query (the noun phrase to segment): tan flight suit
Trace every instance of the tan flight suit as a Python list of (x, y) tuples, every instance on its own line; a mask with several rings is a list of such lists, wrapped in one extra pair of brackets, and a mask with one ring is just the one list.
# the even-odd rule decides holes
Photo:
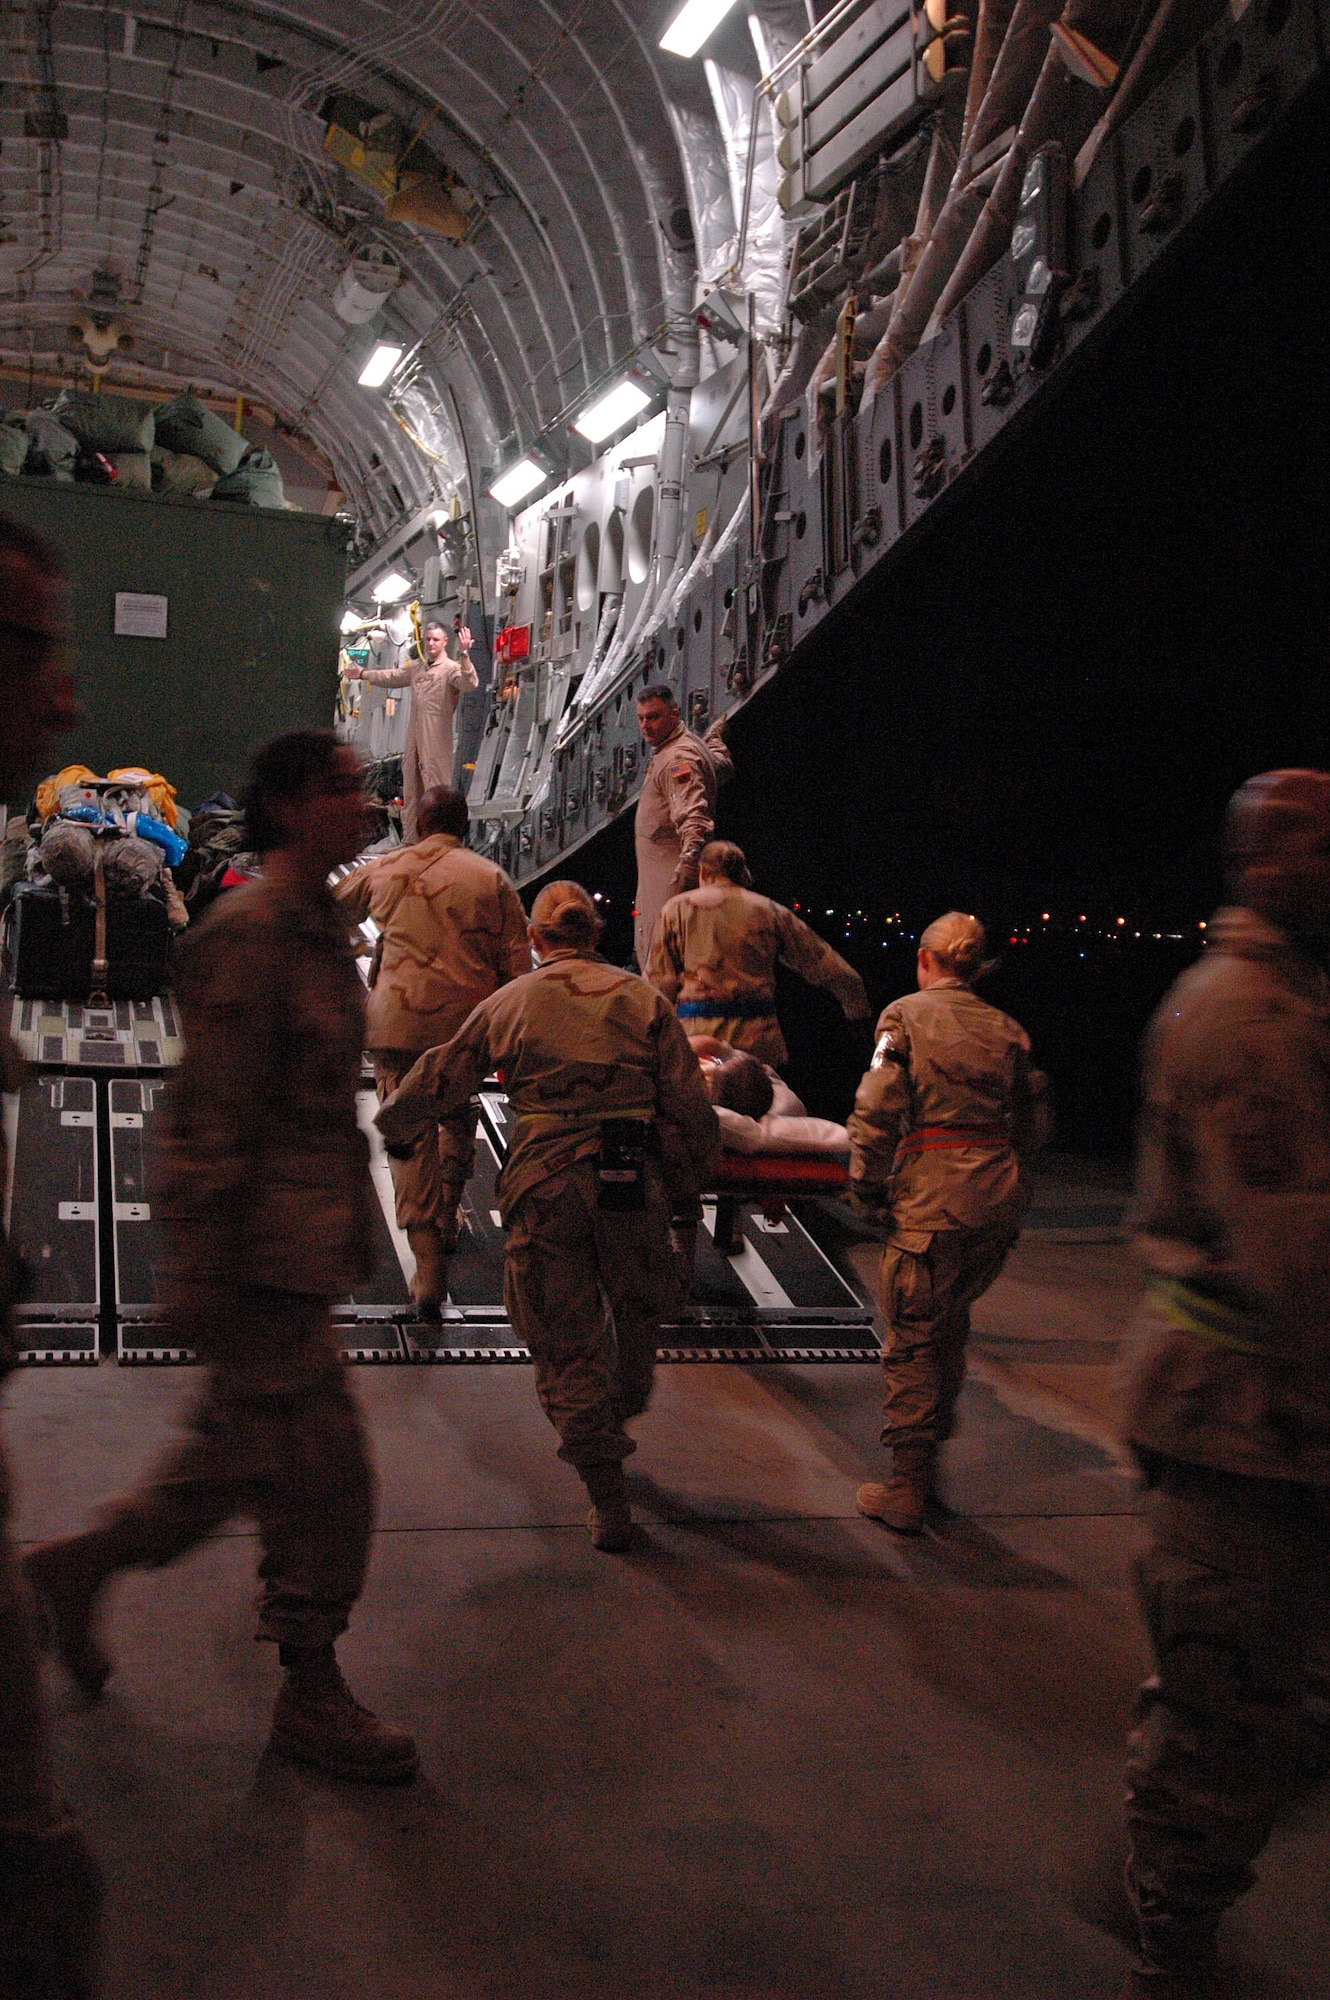
[(862, 1201), (890, 1214), (890, 1232), (881, 1263), (885, 1387), (883, 1444), (939, 1446), (950, 1434), (964, 1374), (970, 1307), (995, 1280), (1017, 1238), (1027, 1201), (1018, 1154), (1043, 1141), (1043, 1076), (1029, 1066), (1030, 1041), (1020, 1025), (953, 979), (895, 1000), (880, 1015), (872, 1066), (861, 1082), (850, 1121), (850, 1185)]
[(1158, 1668), (1140, 1695), (1129, 1768), (1130, 1886), (1147, 1960), (1168, 1968), (1204, 1957), (1218, 1917), (1249, 1885), (1279, 1805), (1304, 1776), (1303, 1759), (1316, 1740), (1305, 1698), (1330, 1640), (1330, 980), (1279, 931), (1251, 911), (1225, 909), (1209, 925), (1207, 952), (1162, 1002), (1145, 1042), (1136, 1210), (1137, 1246), (1153, 1273), (1146, 1303), (1123, 1345), (1124, 1426), (1151, 1483), (1153, 1544), (1137, 1563), (1137, 1585)]
[[(670, 1198), (695, 1192), (719, 1144), (718, 1126), (696, 1061), (672, 1011), (648, 983), (591, 955), (564, 950), (481, 1004), (449, 1046), (426, 1053), (377, 1117), (387, 1144), (410, 1143), (422, 1125), (466, 1102), (495, 1067), (503, 1077), (513, 1118), (512, 1143), (497, 1189), (507, 1236), (505, 1303), (513, 1328), (531, 1349), (541, 1405), (560, 1435), (559, 1455), (580, 1470), (622, 1460), (635, 1448), (622, 1427), (649, 1399), (662, 1310), (676, 1285), (669, 1239)], [(644, 1208), (624, 1213), (599, 1206), (598, 1167), (602, 1120), (639, 1120), (648, 1130)]]
[(361, 678), (369, 684), (392, 688), (410, 687), (411, 704), (403, 753), (403, 841), (411, 845), (417, 841), (419, 799), (428, 788), (452, 785), (456, 711), (462, 694), (479, 686), (477, 671), (468, 656), (457, 660), (446, 658), (436, 667), (412, 660), (396, 668), (365, 670)]
[(714, 725), (705, 741), (681, 723), (673, 735), (650, 757), (634, 820), (637, 869), (635, 944), (638, 967), (646, 968), (656, 921), (668, 898), (697, 886), (700, 851), (714, 836), (714, 812), (718, 784), (731, 768), (729, 754)]
[(867, 1020), (871, 1008), (860, 975), (791, 911), (767, 898), (730, 882), (717, 882), (671, 897), (660, 914), (646, 966), (646, 976), (673, 1004), (689, 1035), (710, 1035), (775, 1067), (788, 1061), (788, 1051), (775, 1014), (775, 967), (782, 963), (809, 983), (831, 991), (850, 1020)]
[[(360, 922), (371, 917), (381, 931), (377, 967), (367, 1006), (367, 1046), (373, 1059), (380, 1103), (396, 1089), (422, 1052), (450, 1040), (478, 1002), (532, 966), (525, 915), (513, 886), (499, 866), (468, 850), (457, 836), (439, 833), (367, 863), (345, 878), (334, 892), (339, 903)], [(445, 1255), (457, 1248), (459, 1202), (474, 1169), (476, 1110), (470, 1103), (423, 1136), (410, 1160), (390, 1159), (398, 1226), (405, 1230), (427, 1224), (437, 1228)]]
[[(11, 1496), (7, 1457), (0, 1441), (0, 1993), (40, 1991), (64, 2000), (91, 1993), (91, 1968), (95, 1951), (100, 1882), (80, 1830), (69, 1814), (54, 1779), (50, 1725), (28, 1599), (18, 1571), (8, 1530)], [(16, 1287), (8, 1244), (0, 1229), (0, 1380), (9, 1374), (16, 1363), (17, 1343), (10, 1315)], [(19, 1090), (22, 1065), (10, 1038), (0, 1030), (0, 1091)], [(0, 1191), (6, 1184), (6, 1147), (0, 1124)]]
[(221, 897), (179, 952), (177, 977), (186, 1055), (167, 1093), (166, 1134), (156, 1168), (153, 1204), (168, 1233), (167, 1301), (183, 1339), (198, 1346), (209, 1371), (183, 1440), (133, 1493), (104, 1511), (102, 1538), (113, 1568), (165, 1565), (239, 1512), (256, 1517), (262, 1546), (259, 1636), (285, 1645), (315, 1649), (337, 1639), (362, 1588), (374, 1508), (374, 1477), (359, 1409), (349, 1390), (328, 1308), (372, 1270), (373, 1189), (356, 1109), (365, 1013), (346, 918), (324, 891), (311, 906), (260, 880)]

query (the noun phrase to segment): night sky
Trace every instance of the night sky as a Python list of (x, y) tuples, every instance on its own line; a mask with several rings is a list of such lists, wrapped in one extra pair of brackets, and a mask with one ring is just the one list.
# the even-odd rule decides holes
[[(1152, 946), (1152, 931), (1196, 925), (1220, 895), (1215, 843), (1226, 797), (1250, 773), (1285, 763), (1327, 765), (1327, 418), (1330, 123), (1323, 88), (1275, 135), (1072, 381), (1054, 387), (1026, 430), (957, 490), (731, 727), (737, 777), (721, 796), (719, 830), (743, 844), (760, 888), (805, 910), (844, 949), (843, 912), (863, 907), (878, 927), (855, 944), (876, 1001), (911, 984), (908, 951), (883, 950), (881, 916), (899, 909), (908, 927), (951, 905), (977, 910), (997, 936), (1050, 910), (1058, 920), (1127, 918), (1146, 933), (1129, 972), (1123, 954), (1039, 943), (1007, 955), (990, 996), (1021, 1014), (1062, 1073), (1065, 1135), (1074, 1143), (1117, 1150), (1129, 1134), (1133, 1054), (1143, 1021), (1193, 944)], [(830, 1009), (789, 996), (794, 1062), (815, 1095), (839, 1101), (858, 1060)], [(573, 873), (612, 894), (616, 921), (631, 898), (631, 829), (620, 827), (578, 855)]]

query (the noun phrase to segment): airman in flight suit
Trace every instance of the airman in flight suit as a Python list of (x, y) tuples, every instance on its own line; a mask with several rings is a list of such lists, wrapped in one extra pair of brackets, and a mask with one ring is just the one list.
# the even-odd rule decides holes
[(462, 694), (480, 684), (471, 656), (471, 634), (465, 626), (458, 629), (458, 659), (448, 656), (446, 629), (439, 620), (429, 620), (423, 630), (425, 661), (409, 660), (399, 667), (363, 670), (354, 666), (344, 669), (346, 677), (386, 688), (410, 688), (411, 705), (403, 754), (403, 842), (413, 845), (419, 837), (419, 806), (425, 792), (435, 786), (452, 786), (456, 713)]
[(646, 967), (646, 976), (673, 1004), (690, 1037), (711, 1036), (776, 1068), (788, 1061), (788, 1052), (775, 1012), (775, 974), (777, 963), (787, 966), (811, 984), (832, 991), (850, 1021), (868, 1020), (871, 1008), (860, 975), (790, 910), (753, 892), (743, 852), (731, 842), (712, 841), (701, 851), (699, 888), (671, 897), (660, 914)]
[(1205, 955), (1166, 995), (1145, 1040), (1136, 1206), (1137, 1245), (1152, 1273), (1144, 1307), (1124, 1341), (1125, 1430), (1150, 1487), (1151, 1545), (1136, 1562), (1137, 1593), (1154, 1648), (1156, 1672), (1141, 1690), (1129, 1759), (1127, 1888), (1136, 1912), (1142, 1958), (1123, 1987), (1124, 2000), (1191, 2000), (1212, 1992), (1220, 1916), (1249, 1887), (1278, 1810), (1325, 1758), (1325, 1733), (1307, 1704), (1330, 1644), (1330, 977), (1330, 773), (1290, 769), (1249, 780), (1231, 801), (1227, 830), (1229, 901), (1208, 927)]
[(480, 1004), (451, 1043), (422, 1057), (376, 1119), (389, 1148), (411, 1145), (422, 1127), (466, 1102), (496, 1066), (503, 1074), (513, 1118), (512, 1139), (497, 1191), (507, 1235), (505, 1303), (513, 1327), (532, 1351), (541, 1405), (560, 1436), (559, 1454), (580, 1473), (593, 1502), (589, 1526), (598, 1549), (627, 1548), (632, 1528), (622, 1462), (635, 1448), (624, 1423), (647, 1407), (661, 1320), (675, 1283), (669, 1237), (670, 1197), (695, 1190), (719, 1143), (719, 1128), (696, 1060), (669, 1005), (645, 982), (596, 956), (600, 925), (590, 898), (576, 884), (561, 882), (544, 888), (534, 904), (529, 934), (539, 965)]
[[(380, 932), (367, 1007), (366, 1035), (381, 1103), (396, 1089), (422, 1052), (450, 1041), (475, 1006), (507, 981), (532, 969), (525, 914), (510, 880), (498, 866), (464, 846), (470, 816), (463, 795), (441, 785), (426, 792), (420, 803), (420, 841), (376, 858), (345, 877), (334, 892), (338, 902), (358, 919), (372, 917)], [(458, 1207), (475, 1166), (475, 1105), (466, 1105), (423, 1136), (409, 1160), (390, 1159), (398, 1226), (405, 1231), (417, 1264), (412, 1294), (425, 1316), (437, 1317), (447, 1297), (448, 1261), (458, 1245)]]
[(963, 1382), (970, 1307), (995, 1280), (1017, 1238), (1027, 1201), (1019, 1157), (1046, 1139), (1045, 1078), (1030, 1067), (1028, 1038), (1017, 1022), (983, 1001), (971, 989), (984, 969), (985, 933), (974, 917), (951, 911), (923, 931), (918, 953), (918, 991), (889, 1004), (879, 1019), (872, 1066), (860, 1085), (850, 1122), (850, 1185), (862, 1203), (890, 1218), (881, 1267), (885, 1385), (883, 1443), (893, 1448), (892, 1481), (859, 1488), (858, 1509), (902, 1532), (918, 1533), (932, 1490), (939, 1448), (953, 1429), (954, 1409)]
[(652, 753), (635, 813), (635, 843), (638, 874), (634, 939), (638, 966), (645, 969), (659, 912), (669, 898), (698, 885), (701, 850), (713, 836), (717, 786), (733, 767), (718, 723), (702, 738), (684, 726), (673, 692), (663, 685), (645, 688), (637, 703), (638, 725)]

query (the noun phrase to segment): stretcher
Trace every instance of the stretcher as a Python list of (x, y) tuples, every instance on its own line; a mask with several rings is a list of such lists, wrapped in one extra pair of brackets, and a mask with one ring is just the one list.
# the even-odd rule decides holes
[(763, 1154), (724, 1152), (712, 1181), (716, 1210), (713, 1240), (722, 1254), (731, 1255), (739, 1247), (741, 1206), (745, 1203), (759, 1205), (768, 1224), (778, 1224), (788, 1212), (787, 1203), (797, 1198), (839, 1193), (848, 1183), (848, 1163), (843, 1157), (824, 1154)]

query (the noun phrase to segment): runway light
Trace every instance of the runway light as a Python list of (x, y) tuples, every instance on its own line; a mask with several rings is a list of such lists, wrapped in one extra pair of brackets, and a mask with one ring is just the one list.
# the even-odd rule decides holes
[(587, 407), (572, 427), (592, 444), (601, 442), (619, 430), (652, 401), (651, 395), (634, 379), (628, 376)]
[(505, 508), (513, 508), (537, 489), (549, 476), (547, 469), (534, 457), (528, 454), (520, 458), (500, 474), (491, 484), (488, 491)]
[(374, 585), (371, 593), (378, 603), (395, 603), (412, 588), (412, 578), (395, 570), (390, 572)]
[(1120, 917), (1116, 920), (1118, 927), (1125, 927), (1126, 918)]
[(1042, 921), (1046, 922), (1050, 921), (1050, 913), (1044, 912), (1042, 915)]
[(382, 386), (388, 379), (401, 360), (404, 349), (400, 344), (380, 342), (375, 346), (357, 379), (359, 385), (374, 388)]
[(662, 50), (690, 59), (697, 53), (735, 4), (735, 0), (685, 0), (685, 4), (674, 14), (661, 37), (659, 44)]

